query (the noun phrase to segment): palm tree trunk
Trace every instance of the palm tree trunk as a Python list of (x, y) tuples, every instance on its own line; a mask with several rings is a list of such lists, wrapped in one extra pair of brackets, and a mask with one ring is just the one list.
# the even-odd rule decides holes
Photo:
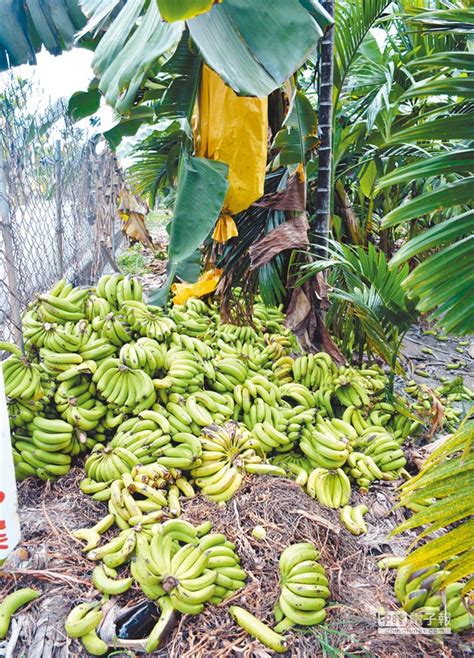
[[(316, 213), (311, 228), (311, 239), (320, 246), (317, 254), (324, 257), (327, 251), (327, 244), (329, 233), (332, 198), (332, 181), (333, 99), (334, 55), (334, 25), (327, 30), (321, 42), (319, 73), (319, 102), (318, 115), (320, 144), (318, 152), (319, 160), (319, 165), (316, 198)], [(333, 18), (334, 16), (335, 0), (325, 0), (324, 7)]]

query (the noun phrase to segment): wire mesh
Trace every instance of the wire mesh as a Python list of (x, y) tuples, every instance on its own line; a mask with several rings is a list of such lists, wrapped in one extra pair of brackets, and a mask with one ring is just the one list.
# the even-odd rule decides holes
[(120, 232), (120, 220), (117, 213), (117, 203), (122, 177), (113, 154), (106, 147), (97, 153), (97, 140), (70, 121), (64, 100), (44, 107), (44, 97), (34, 81), (21, 79), (12, 75), (7, 77), (0, 94), (0, 175), (0, 242), (0, 340), (19, 340), (21, 331), (20, 315), (36, 293), (47, 289), (63, 276), (76, 285), (88, 285), (100, 272), (106, 260), (113, 262), (114, 233)]

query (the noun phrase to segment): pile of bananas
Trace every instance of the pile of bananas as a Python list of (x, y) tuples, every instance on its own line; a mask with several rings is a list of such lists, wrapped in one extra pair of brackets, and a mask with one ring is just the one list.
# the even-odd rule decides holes
[[(87, 450), (85, 489), (99, 499), (109, 501), (112, 481), (121, 480), (138, 465), (157, 465), (181, 471), (179, 494), (198, 489), (217, 502), (226, 501), (237, 491), (247, 472), (292, 476), (323, 504), (346, 505), (351, 480), (365, 491), (375, 479), (395, 479), (405, 474), (401, 443), (420, 423), (398, 411), (401, 406), (386, 399), (387, 378), (378, 366), (360, 368), (338, 367), (326, 353), (303, 355), (292, 332), (284, 326), (285, 317), (280, 309), (254, 303), (253, 327), (221, 324), (217, 305), (192, 298), (183, 306), (161, 309), (144, 303), (140, 281), (132, 277), (113, 274), (102, 277), (94, 288), (75, 288), (64, 279), (30, 305), (24, 317), (25, 355), (14, 346), (0, 346), (14, 353), (3, 364), (8, 397), (18, 478), (36, 475), (49, 480), (66, 472), (74, 456)], [(179, 508), (177, 489), (173, 489), (173, 509)], [(351, 458), (353, 451), (364, 457)]]
[(451, 583), (442, 589), (444, 579), (450, 574), (449, 565), (434, 565), (416, 570), (403, 566), (398, 569), (395, 584), (395, 593), (403, 608), (407, 613), (412, 614), (421, 622), (425, 622), (434, 627), (450, 627), (452, 631), (458, 632), (472, 627), (474, 623), (474, 615), (470, 612), (473, 602), (468, 600), (470, 596), (463, 596), (467, 583), (459, 582)]
[(319, 553), (312, 543), (297, 543), (289, 546), (282, 552), (279, 561), (281, 591), (278, 602), (274, 609), (275, 618), (278, 623), (274, 630), (281, 633), (295, 625), (311, 626), (319, 624), (326, 618), (325, 606), (330, 594), (328, 580), (325, 573), (324, 567), (319, 564)]
[[(105, 595), (120, 595), (136, 583), (148, 598), (157, 602), (162, 613), (147, 642), (146, 651), (151, 652), (158, 646), (161, 634), (172, 610), (187, 614), (199, 614), (207, 603), (219, 604), (244, 586), (246, 574), (240, 565), (240, 559), (235, 551), (235, 546), (222, 533), (212, 533), (212, 524), (208, 521), (196, 527), (182, 519), (163, 520), (164, 514), (139, 514), (133, 519), (129, 517), (129, 524), (107, 543), (100, 545), (102, 534), (110, 528), (117, 518), (113, 511), (91, 528), (78, 529), (73, 535), (86, 542), (84, 549), (88, 558), (98, 563), (93, 571), (92, 579), (95, 588)], [(75, 608), (70, 614), (66, 622), (66, 630), (69, 636), (80, 638), (87, 648), (84, 636), (95, 631), (102, 617), (98, 605), (94, 604), (87, 608)], [(118, 488), (109, 502), (120, 496), (116, 504), (130, 505), (126, 498), (127, 488)], [(154, 471), (155, 481), (165, 480), (166, 472)], [(129, 563), (129, 575), (117, 571)], [(145, 469), (141, 474), (150, 480)], [(97, 640), (91, 637), (91, 645)]]
[(440, 377), (441, 384), (433, 389), (418, 383), (413, 380), (409, 380), (404, 390), (415, 400), (412, 404), (412, 409), (421, 416), (429, 418), (433, 411), (437, 413), (437, 403), (441, 404), (443, 408), (443, 421), (451, 430), (455, 430), (466, 410), (462, 408), (468, 406), (474, 399), (474, 391), (464, 384), (463, 378), (459, 376), (450, 380), (445, 377)]

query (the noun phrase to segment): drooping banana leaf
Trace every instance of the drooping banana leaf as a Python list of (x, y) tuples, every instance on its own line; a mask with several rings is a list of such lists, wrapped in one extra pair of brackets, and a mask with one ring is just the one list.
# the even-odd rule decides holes
[(170, 232), (170, 241), (168, 251), (168, 277), (163, 287), (152, 294), (152, 303), (163, 305), (166, 301), (170, 289), (179, 263), (191, 257), (195, 251), (203, 242), (213, 228), (221, 212), (228, 187), (227, 177), (228, 165), (217, 161), (190, 156), (185, 150), (181, 156), (178, 174), (178, 186), (175, 207)]
[(392, 534), (398, 534), (409, 529), (425, 527), (418, 539), (425, 538), (434, 531), (442, 528), (448, 530), (441, 536), (430, 540), (410, 553), (403, 563), (413, 569), (445, 560), (450, 560), (449, 573), (445, 579), (443, 586), (472, 574), (474, 570), (474, 520), (472, 516), (472, 499), (474, 495), (474, 478), (472, 477), (474, 465), (474, 454), (472, 449), (474, 436), (474, 421), (468, 420), (461, 424), (459, 429), (431, 454), (418, 474), (402, 485), (400, 497), (400, 505), (429, 500), (434, 502), (414, 514), (395, 529)]
[(84, 26), (86, 19), (80, 8), (79, 0), (28, 0), (24, 3), (17, 0), (1, 0), (0, 5), (0, 71), (5, 70), (10, 66), (17, 66), (25, 63), (36, 64), (36, 54), (44, 45), (50, 53), (57, 55), (63, 51), (72, 47), (75, 32)]

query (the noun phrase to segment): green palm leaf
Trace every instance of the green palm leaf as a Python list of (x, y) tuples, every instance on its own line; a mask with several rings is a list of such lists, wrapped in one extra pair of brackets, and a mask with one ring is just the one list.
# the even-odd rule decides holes
[(392, 2), (386, 0), (337, 0), (335, 11), (335, 63), (334, 82), (338, 95), (341, 90), (352, 63), (360, 47), (370, 30)]

